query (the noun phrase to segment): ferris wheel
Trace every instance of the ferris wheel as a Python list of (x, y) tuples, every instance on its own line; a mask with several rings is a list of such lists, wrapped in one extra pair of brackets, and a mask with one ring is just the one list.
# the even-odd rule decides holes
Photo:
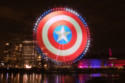
[(71, 9), (67, 8), (52, 8), (43, 13), (37, 20), (34, 27), (33, 31), (34, 35), (34, 39), (36, 40), (36, 48), (43, 58), (46, 57), (47, 57), (53, 62), (58, 65), (65, 65), (74, 63), (78, 61), (84, 56), (88, 49), (90, 44), (90, 34), (88, 26), (84, 19), (75, 11)]

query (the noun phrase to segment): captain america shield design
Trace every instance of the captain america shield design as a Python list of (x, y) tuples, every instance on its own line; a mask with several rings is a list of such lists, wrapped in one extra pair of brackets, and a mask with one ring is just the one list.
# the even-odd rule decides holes
[(38, 48), (42, 53), (42, 55), (45, 54), (45, 56), (49, 58), (54, 61), (59, 62), (70, 62), (75, 60), (76, 61), (84, 56), (89, 46), (90, 41), (89, 30), (87, 25), (84, 19), (76, 12), (70, 9), (66, 8), (53, 8), (55, 9), (51, 9), (42, 14), (38, 19), (35, 25), (34, 31), (36, 40), (37, 42)]

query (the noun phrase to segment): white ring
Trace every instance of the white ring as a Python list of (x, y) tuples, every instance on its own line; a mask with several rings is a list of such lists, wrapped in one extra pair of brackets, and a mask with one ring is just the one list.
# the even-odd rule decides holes
[[(42, 34), (41, 33), (43, 41), (47, 49), (56, 55), (63, 56), (71, 55), (72, 54), (77, 51), (77, 50), (80, 46), (82, 42), (82, 38), (83, 40), (82, 36), (82, 32), (81, 28), (77, 22), (72, 18), (68, 16), (64, 15), (58, 15), (60, 16), (56, 16), (47, 21), (43, 27)], [(60, 20), (65, 20), (71, 22), (74, 26), (76, 30), (77, 34), (77, 38), (75, 44), (70, 48), (66, 50), (60, 50), (52, 46), (48, 39), (48, 35), (46, 34), (48, 34), (48, 30), (51, 24), (52, 24), (57, 21), (59, 21)]]

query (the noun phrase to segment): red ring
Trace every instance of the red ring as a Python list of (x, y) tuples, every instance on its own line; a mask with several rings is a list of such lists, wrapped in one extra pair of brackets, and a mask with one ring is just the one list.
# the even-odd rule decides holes
[[(75, 44), (77, 37), (77, 33), (74, 27), (70, 22), (63, 20), (59, 21), (58, 21), (52, 24), (49, 29), (48, 32), (48, 38), (51, 44), (52, 45), (56, 48), (61, 50), (65, 50), (70, 48)], [(72, 33), (72, 37), (70, 41), (66, 44), (61, 44), (57, 43), (54, 39), (55, 38), (51, 36), (53, 36), (53, 32), (56, 27), (60, 25), (65, 25), (69, 27)]]

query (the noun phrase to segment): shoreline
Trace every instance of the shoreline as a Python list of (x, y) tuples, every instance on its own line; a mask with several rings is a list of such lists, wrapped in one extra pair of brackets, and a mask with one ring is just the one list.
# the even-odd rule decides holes
[(69, 74), (67, 73), (125, 73), (125, 68), (123, 69), (109, 68), (102, 68), (104, 69), (100, 68), (92, 68), (78, 69), (66, 69), (68, 68), (62, 69), (49, 69), (49, 70), (38, 68), (32, 68), (28, 69), (22, 68), (18, 69), (20, 68), (8, 68), (10, 69), (4, 68), (0, 68), (0, 73), (7, 73), (5, 72), (14, 73), (51, 73), (49, 74), (54, 73), (56, 74), (57, 73)]

